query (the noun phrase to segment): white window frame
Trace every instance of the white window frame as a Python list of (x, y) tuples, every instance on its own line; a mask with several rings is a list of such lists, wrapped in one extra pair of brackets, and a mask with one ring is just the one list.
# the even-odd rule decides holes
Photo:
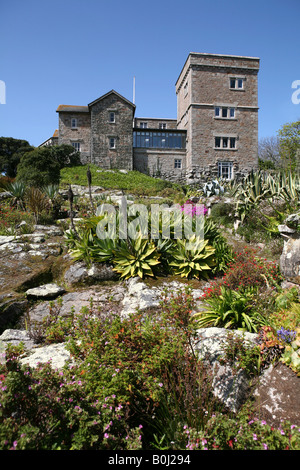
[(78, 122), (77, 118), (71, 118), (71, 128), (73, 129), (77, 129), (78, 127)]
[(112, 149), (116, 149), (116, 138), (114, 137), (110, 137), (109, 140), (109, 148)]
[(79, 142), (71, 142), (71, 144), (75, 150), (75, 151), (80, 152), (81, 152), (81, 143)]
[(163, 129), (161, 130), (166, 129), (167, 129), (167, 124), (162, 122), (160, 123), (159, 124), (159, 129)]
[(115, 112), (113, 111), (112, 110), (109, 114), (109, 122), (112, 124), (116, 122), (115, 119)]
[[(214, 149), (221, 150), (236, 150), (237, 148), (237, 137), (235, 136), (215, 136), (214, 139)], [(220, 146), (217, 146), (216, 143), (216, 139), (220, 139)], [(234, 146), (232, 146), (232, 143), (234, 143)]]
[(175, 159), (174, 162), (174, 168), (177, 169), (182, 169), (182, 159)]
[[(245, 90), (244, 83), (245, 85), (245, 77), (230, 77), (229, 86), (230, 90), (234, 90), (238, 91)], [(233, 88), (232, 83), (234, 81), (235, 86)], [(239, 86), (240, 84), (241, 81), (241, 86)]]
[(146, 122), (140, 122), (139, 128), (146, 129), (148, 128), (148, 123)]
[(233, 162), (232, 162), (220, 161), (222, 162), (218, 162), (218, 176), (219, 178), (223, 178), (227, 180), (232, 180), (233, 178)]
[[(214, 111), (215, 109), (215, 113), (214, 115), (215, 119), (226, 119), (230, 120), (231, 119), (235, 119), (235, 107), (231, 106), (223, 106), (219, 105), (221, 106), (215, 106)], [(226, 115), (224, 117), (224, 113), (225, 111)], [(231, 115), (233, 111), (233, 116), (231, 116)]]

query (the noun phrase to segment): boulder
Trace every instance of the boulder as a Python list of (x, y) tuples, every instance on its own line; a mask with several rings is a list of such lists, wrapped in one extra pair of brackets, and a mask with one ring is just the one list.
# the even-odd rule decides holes
[(244, 344), (252, 348), (256, 343), (257, 335), (252, 333), (244, 332), (237, 330), (229, 330), (222, 328), (211, 327), (209, 328), (202, 328), (197, 330), (198, 337), (195, 343), (195, 347), (201, 359), (205, 361), (212, 367), (213, 375), (213, 393), (227, 408), (236, 413), (245, 401), (249, 393), (249, 378), (245, 372), (241, 369), (237, 371), (229, 364), (222, 365), (219, 360), (224, 354), (224, 348), (229, 332), (235, 336), (242, 336), (244, 340)]
[(34, 342), (30, 337), (28, 330), (6, 329), (0, 336), (0, 363), (3, 363), (5, 359), (5, 350), (7, 345), (10, 344), (14, 346), (20, 345), (21, 341), (24, 345), (25, 349), (30, 351), (35, 346)]
[(278, 226), (278, 230), (284, 239), (284, 244), (282, 253), (280, 257), (280, 269), (283, 276), (286, 279), (297, 284), (300, 284), (300, 233), (294, 228), (292, 228), (285, 224)]
[[(152, 286), (150, 287), (137, 276), (126, 281), (126, 286), (127, 290), (122, 303), (122, 315), (126, 317), (131, 313), (134, 313), (137, 309), (141, 311), (145, 310), (149, 308), (158, 307), (160, 304), (162, 292), (166, 289), (172, 292), (176, 292), (180, 289), (184, 288), (185, 284), (175, 281), (167, 282), (163, 282), (158, 286)], [(197, 305), (197, 310), (200, 306), (200, 302), (198, 306), (197, 300), (203, 293), (203, 289), (193, 289), (192, 293)]]
[(68, 268), (64, 275), (64, 281), (70, 286), (83, 285), (91, 285), (91, 284), (103, 281), (109, 281), (117, 279), (117, 275), (113, 270), (111, 266), (104, 263), (94, 264), (89, 268), (84, 262), (76, 262)]
[(33, 368), (37, 368), (39, 364), (50, 363), (52, 368), (57, 369), (61, 369), (65, 365), (66, 361), (70, 360), (70, 352), (66, 348), (64, 343), (59, 343), (53, 344), (47, 346), (39, 347), (35, 349), (27, 356), (21, 359), (20, 361), (22, 365), (28, 365)]
[(41, 286), (29, 289), (25, 292), (25, 296), (26, 295), (28, 299), (54, 299), (59, 296), (66, 292), (65, 289), (58, 285), (54, 283), (49, 283), (51, 284), (45, 284)]
[(279, 427), (282, 420), (287, 420), (293, 425), (300, 426), (300, 377), (283, 363), (280, 362), (275, 365), (272, 365), (262, 373), (254, 391), (254, 406), (261, 419), (266, 421), (269, 425)]

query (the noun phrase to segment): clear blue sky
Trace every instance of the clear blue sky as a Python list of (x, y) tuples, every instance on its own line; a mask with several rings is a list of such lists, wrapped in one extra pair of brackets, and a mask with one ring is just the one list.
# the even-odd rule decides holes
[(282, 124), (300, 119), (300, 105), (292, 104), (292, 82), (300, 79), (300, 0), (184, 0), (154, 0), (147, 2), (132, 0), (0, 0), (0, 79), (6, 84), (6, 104), (0, 104), (0, 136), (12, 137), (27, 140), (36, 147), (53, 134), (58, 125), (56, 109), (59, 104), (85, 105), (114, 88), (129, 100), (133, 100), (133, 77), (136, 76), (136, 117), (151, 117), (176, 118), (176, 104), (175, 83), (189, 52), (201, 52), (253, 56), (261, 58), (261, 68), (259, 74), (259, 137), (274, 136)]

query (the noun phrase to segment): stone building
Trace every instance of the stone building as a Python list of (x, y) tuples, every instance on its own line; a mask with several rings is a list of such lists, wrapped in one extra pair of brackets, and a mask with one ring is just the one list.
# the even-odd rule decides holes
[(257, 78), (259, 67), (259, 58), (249, 57), (200, 53), (190, 53), (180, 73), (175, 85), (177, 100), (177, 119), (141, 118), (135, 116), (135, 104), (113, 90), (85, 106), (60, 105), (57, 109), (59, 124), (55, 141), (49, 139), (41, 145), (70, 144), (81, 153), (83, 163), (93, 163), (104, 169), (117, 169), (135, 170), (168, 179), (190, 182), (204, 178), (221, 177), (231, 179), (258, 167), (258, 111)]

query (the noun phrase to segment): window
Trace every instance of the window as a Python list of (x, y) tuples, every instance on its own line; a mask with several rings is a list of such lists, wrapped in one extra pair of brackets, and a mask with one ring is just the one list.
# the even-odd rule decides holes
[(159, 129), (166, 129), (167, 127), (166, 123), (159, 123)]
[(71, 121), (71, 128), (73, 128), (73, 129), (78, 127), (77, 123), (78, 125), (78, 123), (76, 118), (72, 118)]
[(244, 78), (230, 78), (230, 88), (233, 89), (240, 90), (244, 89)]
[(218, 162), (218, 177), (230, 180), (233, 178), (233, 163), (231, 162)]
[(184, 132), (175, 132), (143, 131), (134, 131), (133, 136), (133, 143), (134, 147), (145, 148), (147, 147), (152, 148), (185, 148), (186, 142), (186, 136)]
[(72, 142), (72, 145), (77, 152), (80, 152), (81, 151), (81, 147), (80, 142)]
[(174, 168), (181, 169), (182, 167), (182, 160), (180, 159), (175, 159), (174, 162)]
[(215, 148), (221, 148), (221, 138), (219, 137), (215, 137)]
[(138, 127), (143, 128), (144, 128), (144, 129), (148, 127), (147, 122), (140, 122), (140, 126)]
[(109, 145), (110, 149), (115, 149), (116, 147), (116, 139), (112, 137), (112, 138), (109, 139)]
[(215, 137), (215, 148), (218, 149), (236, 149), (236, 137)]
[(115, 112), (110, 112), (109, 117), (109, 122), (111, 123), (115, 123)]
[(232, 119), (236, 118), (235, 117), (235, 108), (231, 107), (226, 107), (216, 106), (215, 109), (215, 118)]

